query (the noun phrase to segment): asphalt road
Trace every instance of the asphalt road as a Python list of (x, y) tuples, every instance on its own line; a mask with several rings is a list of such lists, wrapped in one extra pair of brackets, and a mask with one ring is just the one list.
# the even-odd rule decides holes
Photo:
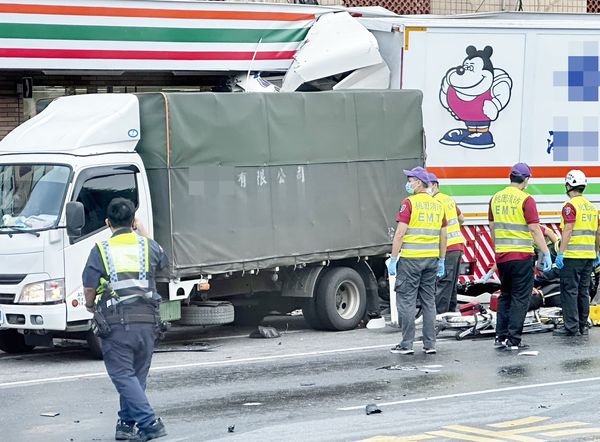
[[(457, 342), (451, 335), (438, 341), (438, 355), (425, 356), (417, 344), (415, 356), (395, 356), (388, 351), (400, 336), (396, 329), (369, 330), (360, 329), (339, 334), (306, 330), (301, 317), (270, 320), (279, 330), (288, 330), (276, 339), (248, 339), (249, 328), (195, 329), (195, 339), (189, 339), (189, 329), (173, 333), (155, 356), (148, 387), (151, 402), (166, 424), (169, 434), (166, 441), (331, 441), (470, 440), (481, 441), (600, 440), (600, 424), (596, 425), (600, 380), (600, 329), (593, 329), (589, 337), (557, 338), (550, 334), (528, 335), (526, 340), (539, 355), (526, 356), (494, 350), (490, 339)], [(85, 350), (74, 345), (20, 356), (0, 354), (0, 441), (113, 441), (118, 397), (100, 362), (89, 359)], [(365, 404), (376, 403), (383, 413), (366, 415)], [(45, 413), (61, 413), (54, 417), (41, 416)], [(234, 433), (227, 432), (234, 425)]]

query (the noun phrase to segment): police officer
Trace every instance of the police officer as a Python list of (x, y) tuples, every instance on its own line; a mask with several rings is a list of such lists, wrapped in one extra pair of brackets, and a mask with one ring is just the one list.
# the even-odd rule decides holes
[(445, 275), (437, 281), (436, 298), (436, 309), (438, 314), (455, 311), (457, 306), (457, 286), (460, 264), (464, 250), (465, 240), (461, 232), (461, 226), (464, 221), (464, 217), (453, 199), (446, 194), (440, 192), (439, 181), (435, 174), (431, 173), (429, 175), (431, 193), (435, 200), (439, 202), (443, 205), (447, 222), (447, 246), (445, 258)]
[(501, 293), (497, 315), (495, 347), (508, 350), (518, 350), (526, 346), (521, 343), (521, 336), (534, 281), (534, 252), (533, 243), (535, 242), (543, 253), (542, 267), (544, 271), (549, 270), (552, 265), (551, 257), (539, 225), (539, 217), (535, 200), (525, 192), (532, 171), (526, 163), (517, 163), (512, 168), (510, 175), (510, 186), (498, 192), (492, 197), (489, 207), (489, 218), (501, 285)]
[(560, 272), (560, 294), (564, 326), (554, 331), (555, 335), (565, 336), (588, 335), (587, 321), (589, 314), (589, 288), (594, 261), (598, 262), (598, 251), (600, 243), (600, 232), (598, 228), (598, 212), (595, 206), (582, 196), (587, 184), (587, 178), (581, 170), (570, 170), (566, 176), (565, 182), (566, 193), (571, 199), (563, 205), (561, 217), (562, 241), (555, 262)]
[(420, 299), (423, 315), (423, 351), (427, 354), (435, 354), (436, 335), (435, 330), (435, 290), (436, 278), (445, 275), (444, 264), (446, 249), (446, 221), (442, 204), (434, 199), (428, 192), (429, 175), (423, 167), (416, 167), (411, 170), (403, 170), (407, 177), (406, 190), (409, 195), (402, 203), (397, 219), (398, 223), (393, 241), (391, 256), (388, 266), (389, 275), (397, 275), (395, 288), (398, 308), (402, 329), (402, 341), (390, 350), (391, 352), (405, 355), (414, 354), (413, 345), (415, 334), (416, 299)]
[(131, 201), (123, 198), (115, 198), (108, 205), (106, 223), (113, 233), (110, 239), (97, 244), (91, 251), (83, 275), (86, 307), (91, 313), (101, 314), (109, 329), (101, 337), (102, 352), (106, 369), (120, 396), (120, 407), (115, 436), (116, 440), (135, 440), (144, 441), (165, 436), (166, 431), (161, 419), (157, 418), (145, 394), (146, 380), (151, 363), (152, 355), (159, 331), (158, 295), (154, 279), (156, 271), (168, 267), (168, 259), (162, 248), (154, 241), (134, 232), (137, 227), (143, 234), (148, 235), (134, 219), (135, 207)]

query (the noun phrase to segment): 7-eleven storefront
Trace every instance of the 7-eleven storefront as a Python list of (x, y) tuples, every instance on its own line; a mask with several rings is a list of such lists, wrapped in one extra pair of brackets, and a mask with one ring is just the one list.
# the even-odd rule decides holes
[(71, 94), (137, 92), (163, 90), (229, 90), (233, 76), (239, 72), (256, 71), (282, 73), (289, 67), (295, 53), (318, 14), (333, 10), (328, 8), (282, 4), (246, 4), (213, 2), (66, 0), (0, 0), (0, 139), (9, 131), (39, 111), (53, 98)]

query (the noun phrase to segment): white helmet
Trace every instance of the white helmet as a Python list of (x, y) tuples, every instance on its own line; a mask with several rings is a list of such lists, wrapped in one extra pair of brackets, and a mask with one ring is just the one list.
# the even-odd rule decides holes
[(580, 170), (575, 169), (568, 172), (565, 178), (565, 183), (573, 187), (582, 186), (587, 186), (587, 179), (584, 173)]

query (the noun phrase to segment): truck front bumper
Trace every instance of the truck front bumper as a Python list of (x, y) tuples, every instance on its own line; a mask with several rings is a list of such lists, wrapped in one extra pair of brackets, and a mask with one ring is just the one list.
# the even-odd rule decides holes
[(66, 304), (63, 303), (48, 305), (33, 305), (11, 304), (0, 304), (0, 329), (15, 329), (38, 330), (51, 330), (64, 331), (66, 328)]

